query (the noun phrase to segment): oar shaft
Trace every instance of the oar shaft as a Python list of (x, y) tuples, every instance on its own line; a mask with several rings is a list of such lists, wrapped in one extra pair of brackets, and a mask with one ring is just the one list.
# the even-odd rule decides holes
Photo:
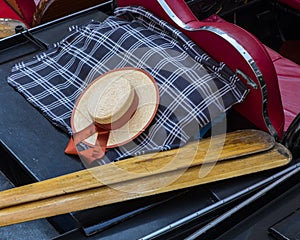
[[(226, 161), (222, 161), (214, 165), (210, 164), (199, 166), (190, 167), (185, 171), (178, 170), (157, 175), (150, 175), (146, 177), (120, 183), (108, 186), (104, 186), (82, 191), (36, 201), (14, 206), (0, 210), (0, 226), (3, 226), (12, 224), (71, 212), (105, 205), (124, 201), (185, 188), (194, 186), (206, 183), (247, 174), (264, 170), (280, 166), (287, 164), (291, 158), (281, 153), (283, 149), (279, 149), (275, 148), (266, 153), (258, 154), (252, 156)], [(203, 170), (208, 172), (204, 175), (199, 175)]]
[(85, 170), (21, 187), (8, 190), (0, 193), (0, 209), (6, 207), (24, 203), (58, 196), (118, 183), (149, 176), (187, 168), (193, 166), (197, 166), (204, 163), (220, 161), (268, 150), (274, 146), (274, 139), (268, 134), (264, 132), (256, 130), (245, 130), (238, 131), (224, 135), (215, 136), (210, 139), (204, 139), (199, 142), (193, 142), (181, 148), (168, 151), (144, 155), (110, 164)]

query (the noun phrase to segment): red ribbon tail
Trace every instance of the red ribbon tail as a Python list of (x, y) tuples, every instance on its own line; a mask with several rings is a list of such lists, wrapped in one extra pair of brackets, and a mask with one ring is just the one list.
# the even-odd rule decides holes
[(86, 150), (78, 151), (76, 145), (92, 134), (96, 132), (97, 132), (92, 129), (96, 127), (90, 125), (90, 126), (79, 132), (74, 134), (70, 139), (65, 151), (66, 154), (73, 154), (78, 155), (83, 158), (90, 164), (96, 160), (101, 158), (105, 155), (106, 149), (107, 144), (109, 136), (109, 132), (108, 130), (98, 129), (97, 128), (98, 132), (97, 139), (95, 145), (94, 145), (87, 149)]
[(73, 155), (77, 155), (79, 151), (78, 150), (76, 146), (79, 143), (96, 132), (97, 132), (96, 128), (93, 123), (87, 126), (87, 127), (80, 131), (75, 133), (74, 134), (70, 139), (65, 149), (65, 153), (68, 154)]
[(78, 151), (74, 142), (73, 137), (71, 137), (65, 149), (65, 153), (67, 154), (74, 155), (78, 154)]
[(98, 134), (96, 143), (94, 146), (90, 148), (79, 152), (79, 156), (83, 158), (90, 164), (97, 160), (98, 159), (100, 159), (105, 155), (107, 143), (109, 135), (109, 131), (99, 131)]

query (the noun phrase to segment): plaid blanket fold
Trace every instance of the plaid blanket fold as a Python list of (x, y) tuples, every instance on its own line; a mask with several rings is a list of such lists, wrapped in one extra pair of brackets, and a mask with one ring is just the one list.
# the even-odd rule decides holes
[(126, 67), (135, 67), (143, 69), (153, 76), (158, 85), (160, 94), (160, 104), (156, 116), (148, 128), (138, 137), (133, 141), (123, 146), (108, 150), (106, 156), (97, 162), (101, 164), (148, 152), (165, 150), (183, 145), (202, 128), (226, 111), (234, 104), (242, 101), (247, 94), (248, 90), (234, 73), (223, 63), (217, 63), (178, 30), (140, 7), (116, 8), (115, 16), (111, 16), (101, 23), (93, 21), (83, 27), (78, 27), (59, 43), (48, 50), (27, 61), (18, 63), (14, 66), (7, 82), (24, 96), (27, 100), (38, 109), (55, 125), (71, 135), (70, 119), (75, 101), (86, 87), (90, 83), (98, 76), (110, 70)]

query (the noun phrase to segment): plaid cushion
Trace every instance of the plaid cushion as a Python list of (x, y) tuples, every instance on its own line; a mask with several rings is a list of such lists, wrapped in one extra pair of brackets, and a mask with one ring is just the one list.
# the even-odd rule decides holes
[(70, 117), (76, 100), (89, 83), (102, 74), (110, 70), (125, 67), (135, 67), (143, 69), (149, 72), (157, 82), (160, 94), (160, 104), (156, 116), (148, 128), (140, 136), (130, 143), (107, 151), (106, 157), (99, 160), (100, 164), (151, 151), (160, 151), (183, 145), (202, 128), (228, 109), (234, 104), (242, 101), (248, 91), (236, 75), (223, 63), (217, 63), (179, 31), (142, 8), (138, 7), (117, 8), (114, 16), (108, 17), (103, 23), (92, 22), (82, 27), (76, 27), (67, 37), (47, 51), (36, 56), (28, 61), (19, 63), (14, 66), (8, 80), (9, 84), (22, 94), (27, 100), (41, 111), (52, 123), (61, 128), (69, 134), (73, 134), (70, 125)]

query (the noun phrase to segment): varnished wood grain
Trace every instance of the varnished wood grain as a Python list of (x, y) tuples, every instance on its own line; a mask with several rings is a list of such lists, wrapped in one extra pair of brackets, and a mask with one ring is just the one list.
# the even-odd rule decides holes
[(128, 200), (189, 187), (210, 182), (213, 182), (269, 169), (285, 165), (290, 162), (292, 157), (287, 149), (280, 144), (276, 144), (274, 148), (266, 152), (213, 163), (212, 162), (199, 165), (195, 165), (190, 167), (184, 171), (180, 169), (155, 175), (150, 175), (140, 178), (105, 186), (100, 186), (86, 190), (71, 193), (45, 199), (5, 208), (0, 210), (0, 226), (12, 224), (66, 213)]
[(199, 142), (193, 142), (181, 148), (152, 154), (148, 154), (124, 160), (114, 163), (92, 168), (55, 178), (13, 189), (8, 190), (0, 193), (0, 208), (7, 207), (23, 203), (80, 191), (131, 180), (144, 177), (151, 175), (155, 175), (180, 169), (182, 171), (192, 166), (196, 166), (204, 163), (220, 161), (268, 150), (272, 148), (275, 142), (273, 137), (264, 132), (256, 130), (245, 130), (238, 131), (224, 135), (215, 136), (210, 139), (204, 139)]

